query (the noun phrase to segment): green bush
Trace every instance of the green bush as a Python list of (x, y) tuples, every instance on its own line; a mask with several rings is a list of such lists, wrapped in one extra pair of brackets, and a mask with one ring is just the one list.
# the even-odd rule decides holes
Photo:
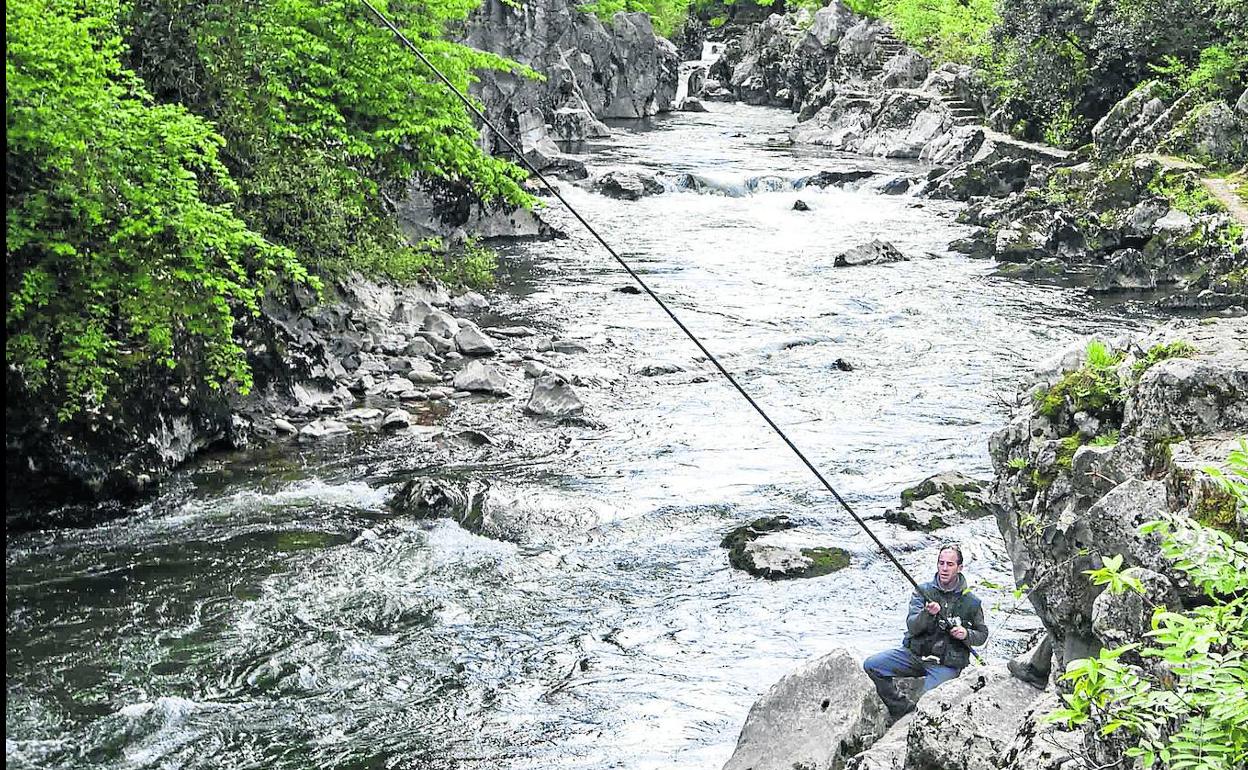
[(1163, 361), (1175, 358), (1188, 358), (1197, 354), (1198, 350), (1187, 341), (1177, 340), (1168, 343), (1155, 345), (1148, 350), (1143, 357), (1139, 358), (1132, 366), (1132, 375), (1137, 380), (1152, 366)]
[[(1248, 545), (1212, 528), (1185, 519), (1150, 523), (1140, 530), (1163, 535), (1162, 552), (1206, 595), (1202, 605), (1175, 611), (1156, 606), (1147, 642), (1102, 651), (1096, 656), (1070, 662), (1063, 677), (1072, 690), (1063, 696), (1066, 705), (1049, 715), (1050, 719), (1094, 731), (1104, 752), (1123, 755), (1107, 757), (1115, 767), (1122, 758), (1137, 758), (1146, 769), (1158, 764), (1169, 770), (1237, 770), (1248, 757)], [(1087, 571), (1092, 581), (1113, 592), (1142, 591), (1139, 581), (1121, 573), (1122, 557), (1104, 558), (1103, 568)], [(1241, 503), (1248, 504), (1248, 484), (1237, 480)], [(1124, 663), (1127, 652), (1139, 657), (1144, 665)]]
[(1052, 419), (1057, 417), (1067, 408), (1071, 413), (1082, 411), (1111, 423), (1120, 423), (1125, 395), (1117, 369), (1123, 358), (1121, 354), (1112, 352), (1101, 342), (1091, 341), (1086, 348), (1084, 364), (1077, 370), (1066, 374), (1051, 388), (1036, 394), (1034, 401), (1037, 412)]
[(231, 383), (246, 391), (251, 382), (243, 351), (234, 338), (235, 313), (257, 313), (259, 299), (274, 279), (308, 280), (294, 254), (248, 228), (227, 201), (238, 191), (218, 156), (223, 140), (208, 123), (179, 106), (154, 104), (143, 83), (119, 63), (122, 45), (114, 23), (116, 3), (63, 0), (15, 0), (6, 5), (7, 226), (6, 231), (6, 363), (19, 381), (10, 385), (45, 393), (63, 419), (102, 407), (108, 391), (130, 372), (152, 362), (171, 368), (190, 358), (213, 387)]
[(619, 12), (644, 12), (650, 15), (655, 30), (659, 35), (670, 38), (682, 29), (688, 17), (692, 0), (594, 0), (578, 7), (580, 10), (593, 13), (606, 22)]

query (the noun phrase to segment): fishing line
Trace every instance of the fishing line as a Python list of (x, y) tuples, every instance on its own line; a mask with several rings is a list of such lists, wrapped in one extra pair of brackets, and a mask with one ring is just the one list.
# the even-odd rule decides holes
[(506, 145), (513, 154), (585, 228), (703, 354), (706, 358), (759, 415), (871, 539), (881, 551), (922, 597), (928, 598), (921, 586), (890, 550), (875, 534), (819, 470), (723, 364), (718, 359), (603, 237), (534, 165), (515, 144), (488, 119), (481, 109), (447, 78), (438, 67), (419, 50), (392, 21), (368, 0), (360, 1), (409, 50), (487, 127)]

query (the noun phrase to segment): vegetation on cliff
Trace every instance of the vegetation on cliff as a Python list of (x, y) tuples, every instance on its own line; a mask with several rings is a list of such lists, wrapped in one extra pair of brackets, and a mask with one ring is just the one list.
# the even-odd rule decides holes
[[(275, 286), (314, 281), (307, 273), (358, 268), (385, 273), (418, 273), (442, 261), (434, 249), (407, 247), (386, 211), (386, 191), (419, 173), (468, 183), (485, 197), (525, 203), (518, 168), (482, 153), (472, 121), (462, 106), (354, 2), (297, 0), (257, 4), (233, 0), (211, 3), (174, 0), (17, 0), (6, 5), (6, 126), (7, 130), (6, 353), (11, 397), (25, 389), (56, 405), (62, 418), (99, 409), (128, 374), (154, 366), (188, 372), (188, 379), (247, 389), (251, 377), (234, 327)], [(511, 62), (443, 40), (444, 25), (467, 17), (476, 0), (440, 0), (389, 8), (403, 30), (463, 89), (478, 68), (517, 69)]]

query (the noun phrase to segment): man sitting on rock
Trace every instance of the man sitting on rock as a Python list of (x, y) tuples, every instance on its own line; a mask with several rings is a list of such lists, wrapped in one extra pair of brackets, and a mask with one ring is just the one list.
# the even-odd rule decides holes
[(969, 663), (972, 647), (984, 644), (988, 635), (980, 599), (970, 591), (962, 573), (963, 555), (959, 544), (949, 543), (940, 547), (935, 579), (920, 586), (922, 593), (916, 592), (910, 600), (906, 625), (907, 629), (900, 648), (874, 654), (865, 661), (864, 669), (873, 682), (893, 721), (913, 710), (916, 705), (898, 691), (894, 678), (925, 676), (923, 692), (959, 675)]

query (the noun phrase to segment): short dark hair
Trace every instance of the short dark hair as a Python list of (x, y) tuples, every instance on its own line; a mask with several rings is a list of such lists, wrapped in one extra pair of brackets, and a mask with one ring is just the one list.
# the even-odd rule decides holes
[(953, 550), (957, 555), (957, 560), (959, 565), (962, 565), (964, 560), (963, 554), (959, 543), (955, 542), (942, 543), (938, 552), (938, 556), (946, 550)]

